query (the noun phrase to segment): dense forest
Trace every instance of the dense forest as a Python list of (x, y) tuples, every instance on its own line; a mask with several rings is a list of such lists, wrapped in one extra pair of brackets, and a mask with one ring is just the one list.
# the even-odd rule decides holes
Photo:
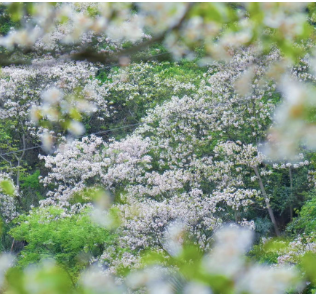
[(228, 293), (252, 294), (316, 293), (316, 106), (315, 28), (316, 8), (315, 4), (236, 3), (23, 3), (0, 4), (0, 293), (14, 294), (43, 293), (167, 293)]

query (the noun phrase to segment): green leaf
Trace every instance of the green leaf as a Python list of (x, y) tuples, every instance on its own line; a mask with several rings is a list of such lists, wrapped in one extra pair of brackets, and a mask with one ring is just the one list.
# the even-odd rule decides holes
[(315, 286), (316, 282), (316, 254), (312, 253), (306, 253), (302, 258), (301, 265), (306, 274), (306, 275), (311, 281)]
[(14, 196), (14, 193), (15, 189), (13, 183), (9, 180), (2, 180), (0, 184), (0, 186), (5, 194), (12, 196)]

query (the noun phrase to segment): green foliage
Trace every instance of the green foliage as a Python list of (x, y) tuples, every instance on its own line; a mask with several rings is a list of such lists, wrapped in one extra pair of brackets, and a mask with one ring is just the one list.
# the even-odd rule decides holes
[(292, 184), (292, 188), (290, 185), (290, 174), (289, 169), (278, 170), (273, 172), (273, 175), (268, 183), (265, 184), (267, 192), (272, 196), (272, 204), (273, 209), (279, 213), (279, 215), (290, 215), (293, 208), (298, 209), (301, 207), (305, 200), (306, 185), (308, 173), (308, 167), (303, 167), (299, 169), (295, 169), (291, 168)]
[(41, 182), (40, 184), (39, 178), (40, 174), (43, 169), (40, 167), (36, 171), (32, 173), (28, 173), (27, 171), (21, 172), (20, 177), (20, 191), (22, 191), (23, 195), (20, 200), (21, 210), (21, 212), (25, 212), (28, 211), (31, 206), (38, 206), (38, 202), (43, 199), (43, 195), (45, 194), (45, 189), (42, 184)]
[[(19, 27), (19, 23), (15, 20), (17, 20), (17, 17), (14, 19), (10, 17), (9, 13), (11, 12), (6, 5), (0, 4), (0, 34), (2, 35), (6, 35), (9, 31), (11, 27)], [(17, 15), (18, 17), (18, 14), (14, 14)]]
[(29, 215), (22, 215), (15, 221), (18, 225), (10, 231), (11, 236), (17, 240), (26, 242), (27, 244), (20, 254), (19, 262), (19, 266), (24, 267), (30, 264), (36, 263), (43, 259), (50, 257), (54, 258), (72, 277), (76, 277), (79, 271), (83, 269), (91, 257), (95, 257), (101, 255), (105, 245), (114, 242), (115, 236), (108, 231), (94, 224), (91, 220), (87, 209), (79, 214), (69, 216), (65, 214), (64, 210), (56, 207), (41, 208), (33, 209)]
[(41, 185), (39, 181), (40, 171), (41, 170), (37, 170), (32, 174), (28, 175), (26, 174), (22, 174), (20, 180), (21, 178), (21, 187), (24, 188), (30, 188), (35, 190), (39, 190), (41, 187)]
[(34, 294), (36, 293), (41, 294), (45, 293), (54, 294), (75, 293), (72, 280), (66, 271), (61, 267), (55, 264), (54, 260), (45, 260), (36, 267), (31, 267), (24, 271), (16, 267), (8, 270), (7, 277), (7, 293), (16, 294)]
[(15, 189), (13, 184), (11, 180), (5, 180), (7, 179), (0, 181), (0, 186), (3, 192), (4, 193), (11, 196), (14, 196), (14, 193)]
[(13, 226), (12, 227), (12, 223), (7, 223), (0, 217), (0, 252), (10, 251), (12, 246), (13, 239), (8, 233)]
[(316, 284), (316, 255), (312, 253), (308, 253), (304, 255), (301, 262), (301, 266), (305, 269), (306, 276), (314, 283), (312, 284)]
[(308, 281), (307, 286), (304, 292), (305, 293), (311, 293), (315, 294), (316, 292), (316, 254), (311, 252), (307, 252), (301, 259), (298, 266), (299, 266), (303, 274), (305, 280)]
[(279, 257), (280, 253), (280, 251), (285, 250), (288, 246), (288, 240), (284, 239), (270, 239), (265, 242), (265, 243), (261, 242), (257, 245), (254, 245), (252, 249), (249, 254), (250, 257), (253, 258), (261, 263), (272, 264), (277, 264), (278, 262), (277, 258)]
[(316, 224), (316, 190), (312, 191), (312, 199), (306, 202), (298, 213), (298, 217), (294, 218), (292, 223), (288, 224), (287, 230), (295, 234), (302, 233), (311, 234), (309, 233), (315, 232)]
[[(200, 283), (204, 285), (210, 286), (214, 293), (220, 294), (227, 294), (232, 293), (234, 285), (230, 279), (223, 275), (210, 273), (205, 267), (205, 263), (204, 256), (203, 252), (195, 245), (188, 242), (183, 248), (180, 254), (175, 256), (171, 256), (163, 252), (148, 251), (143, 257), (142, 261), (144, 266), (156, 265), (160, 264), (172, 268), (177, 268), (179, 272), (187, 281), (191, 281)], [(176, 293), (182, 293), (181, 289)]]

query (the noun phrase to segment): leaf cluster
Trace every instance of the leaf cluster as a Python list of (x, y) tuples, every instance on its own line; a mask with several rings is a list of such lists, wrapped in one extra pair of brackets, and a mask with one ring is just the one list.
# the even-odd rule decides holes
[(115, 235), (93, 223), (90, 218), (88, 210), (78, 214), (71, 215), (66, 215), (63, 209), (55, 207), (46, 207), (44, 208), (36, 208), (32, 210), (30, 214), (21, 216), (14, 221), (20, 224), (11, 230), (10, 234), (15, 240), (22, 241), (27, 244), (20, 253), (19, 258), (19, 266), (24, 267), (30, 264), (36, 263), (43, 259), (50, 258), (54, 258), (70, 275), (75, 277), (89, 262), (91, 258), (101, 255), (106, 245), (115, 241)]

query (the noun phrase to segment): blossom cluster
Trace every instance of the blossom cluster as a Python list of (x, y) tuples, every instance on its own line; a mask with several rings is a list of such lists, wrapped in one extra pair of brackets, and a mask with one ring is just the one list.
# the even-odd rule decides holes
[[(65, 121), (66, 116), (73, 118), (66, 127), (73, 133), (78, 134), (77, 130), (81, 113), (93, 113), (97, 112), (95, 116), (103, 118), (109, 116), (109, 110), (107, 102), (104, 98), (108, 92), (104, 89), (96, 79), (90, 79), (96, 75), (97, 67), (85, 62), (79, 62), (59, 63), (53, 59), (49, 59), (48, 63), (44, 62), (40, 65), (35, 64), (31, 67), (19, 66), (12, 66), (3, 68), (1, 74), (0, 100), (2, 106), (0, 112), (0, 119), (4, 121), (8, 119), (18, 122), (13, 127), (20, 129), (24, 133), (28, 133), (36, 139), (44, 134), (49, 126), (42, 121), (45, 120), (53, 123)], [(63, 130), (55, 128), (54, 135), (63, 135)], [(35, 126), (39, 121), (43, 122), (41, 126)]]

